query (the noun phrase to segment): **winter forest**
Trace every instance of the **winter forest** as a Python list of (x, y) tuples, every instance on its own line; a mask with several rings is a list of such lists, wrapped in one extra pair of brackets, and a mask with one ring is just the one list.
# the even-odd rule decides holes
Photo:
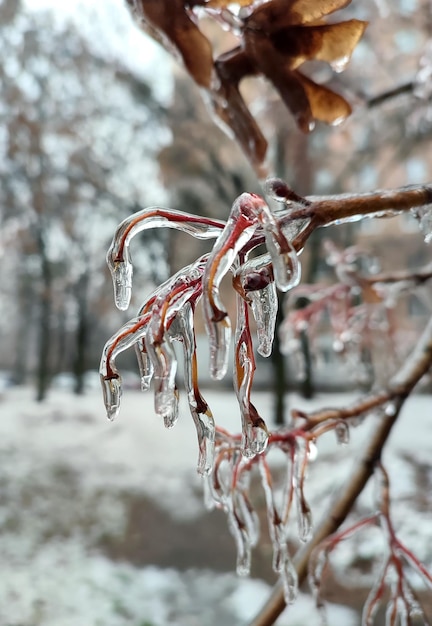
[(432, 3), (428, 0), (78, 0), (66, 6), (53, 0), (0, 0), (0, 256), (2, 263), (0, 334), (0, 626), (146, 626), (241, 625), (418, 626), (432, 623), (432, 319), (432, 155)]

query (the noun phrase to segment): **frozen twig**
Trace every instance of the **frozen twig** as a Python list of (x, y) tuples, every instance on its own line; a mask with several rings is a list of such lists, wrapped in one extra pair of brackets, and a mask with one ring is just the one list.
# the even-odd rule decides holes
[[(394, 412), (385, 414), (377, 425), (359, 459), (356, 463), (350, 476), (339, 492), (339, 496), (330, 506), (320, 523), (316, 528), (311, 541), (298, 550), (294, 558), (299, 584), (306, 578), (308, 569), (309, 560), (313, 550), (327, 537), (336, 531), (345, 520), (357, 498), (370, 478), (381, 455), (382, 450), (399, 415), (402, 405), (420, 379), (430, 368), (432, 364), (432, 318), (428, 324), (410, 357), (392, 380), (390, 386), (397, 400), (394, 406)], [(275, 587), (272, 594), (262, 609), (251, 623), (251, 626), (271, 626), (286, 607), (282, 584), (278, 583)]]

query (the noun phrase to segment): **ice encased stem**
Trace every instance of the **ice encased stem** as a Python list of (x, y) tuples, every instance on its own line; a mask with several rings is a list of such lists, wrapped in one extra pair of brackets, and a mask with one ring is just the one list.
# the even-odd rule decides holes
[(265, 493), (266, 504), (269, 532), (273, 548), (273, 569), (281, 578), (283, 585), (285, 600), (287, 604), (292, 604), (295, 600), (297, 596), (298, 586), (298, 576), (288, 551), (286, 523), (284, 524), (274, 501), (272, 481), (269, 468), (264, 457), (261, 457), (259, 465), (262, 485)]
[(107, 254), (107, 263), (112, 276), (116, 306), (122, 310), (126, 310), (129, 306), (131, 294), (133, 269), (129, 251), (130, 242), (136, 234), (150, 228), (167, 227), (183, 231), (199, 239), (216, 238), (224, 226), (223, 222), (198, 217), (192, 214), (159, 207), (149, 207), (133, 214), (121, 222), (118, 226)]
[(145, 345), (145, 341), (139, 340), (135, 345), (135, 351), (137, 359), (140, 375), (141, 390), (145, 391), (149, 389), (153, 375), (153, 366), (150, 358), (147, 352)]
[(270, 283), (262, 289), (248, 293), (251, 301), (251, 307), (257, 326), (258, 347), (256, 351), (264, 357), (269, 357), (272, 350), (278, 306), (276, 287), (274, 283)]
[(122, 394), (121, 377), (119, 376), (111, 378), (106, 378), (101, 376), (101, 380), (104, 402), (106, 409), (108, 419), (113, 420), (118, 415), (120, 408), (120, 403)]
[(128, 248), (124, 250), (122, 261), (111, 261), (111, 257), (107, 256), (107, 260), (109, 268), (110, 269), (113, 283), (115, 304), (119, 310), (126, 310), (129, 306), (132, 290), (133, 267)]
[(178, 313), (169, 332), (173, 338), (182, 342), (184, 358), (184, 382), (187, 394), (190, 412), (196, 428), (199, 448), (199, 453), (197, 469), (200, 474), (209, 474), (213, 467), (215, 448), (215, 424), (210, 409), (198, 390), (197, 379), (196, 341), (193, 323), (193, 308), (190, 303), (186, 303)]
[(219, 454), (225, 453), (216, 466), (213, 475), (208, 477), (208, 490), (207, 499), (211, 496), (214, 503), (223, 508), (228, 518), (229, 529), (235, 540), (237, 552), (237, 573), (243, 576), (249, 574), (250, 570), (252, 549), (257, 543), (259, 536), (259, 519), (250, 502), (247, 494), (250, 486), (250, 473), (247, 469), (243, 470), (247, 462), (237, 451), (232, 452), (232, 445), (228, 441), (225, 448), (223, 444)]
[(234, 379), (236, 392), (242, 419), (242, 452), (244, 456), (251, 457), (263, 453), (267, 446), (269, 433), (264, 421), (258, 414), (250, 399), (251, 390), (255, 368), (255, 361), (249, 327), (247, 303), (237, 294), (237, 320), (235, 348), (235, 374)]
[(105, 405), (109, 419), (114, 419), (119, 412), (121, 396), (121, 378), (117, 370), (115, 363), (115, 359), (118, 354), (132, 346), (138, 340), (145, 335), (149, 317), (148, 315), (132, 319), (122, 326), (119, 331), (112, 336), (106, 343), (103, 350), (99, 370)]
[(273, 275), (271, 267), (271, 259), (269, 254), (264, 254), (244, 262), (236, 272), (236, 280), (239, 280), (242, 289), (251, 305), (253, 315), (257, 325), (258, 353), (267, 358), (271, 354), (278, 308), (278, 303), (276, 287), (273, 279)]
[(178, 394), (175, 383), (175, 379), (177, 368), (176, 356), (170, 340), (166, 335), (160, 343), (154, 340), (152, 334), (148, 331), (145, 339), (147, 352), (152, 362), (154, 370), (154, 404), (155, 412), (163, 418), (165, 426), (168, 428), (174, 427), (178, 417)]
[(293, 469), (294, 475), (294, 486), (296, 498), (297, 510), (297, 519), (298, 531), (300, 540), (305, 542), (311, 537), (312, 531), (312, 515), (311, 510), (306, 500), (304, 493), (304, 480), (308, 461), (309, 449), (308, 441), (302, 438), (298, 438), (295, 443), (295, 448)]
[(228, 220), (217, 240), (210, 255), (203, 277), (203, 308), (205, 324), (210, 346), (210, 375), (217, 380), (223, 378), (226, 372), (228, 363), (228, 351), (231, 334), (231, 326), (226, 309), (220, 297), (220, 285), (223, 278), (232, 266), (238, 254), (254, 234), (258, 226), (257, 216), (254, 214), (255, 206), (264, 202), (251, 194), (242, 194), (234, 203)]

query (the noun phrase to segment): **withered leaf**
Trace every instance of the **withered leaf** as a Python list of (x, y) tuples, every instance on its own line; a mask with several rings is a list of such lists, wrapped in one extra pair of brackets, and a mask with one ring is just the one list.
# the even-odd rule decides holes
[(187, 2), (183, 0), (127, 0), (142, 27), (172, 53), (181, 58), (188, 72), (199, 86), (209, 89), (210, 87), (213, 68), (213, 58), (212, 47), (208, 39), (203, 34), (187, 9), (191, 6), (201, 4), (200, 2)]
[(248, 21), (250, 27), (265, 30), (269, 33), (284, 27), (298, 25), (311, 24), (332, 13), (349, 5), (352, 0), (273, 0), (263, 4), (254, 10), (253, 14)]
[(250, 112), (239, 90), (239, 85), (244, 77), (261, 75), (271, 82), (303, 131), (308, 132), (317, 120), (332, 124), (342, 121), (351, 113), (351, 107), (342, 96), (304, 76), (298, 69), (305, 62), (311, 60), (327, 62), (337, 71), (343, 70), (365, 29), (366, 23), (355, 19), (333, 24), (321, 23), (322, 18), (348, 5), (351, 0), (267, 0), (258, 5), (251, 0), (239, 0), (233, 4), (250, 8), (242, 18), (237, 18), (236, 33), (240, 41), (237, 47), (213, 61), (211, 44), (200, 30), (193, 13), (193, 7), (209, 8), (209, 16), (214, 16), (217, 9), (229, 11), (230, 0), (128, 0), (148, 32), (181, 58), (188, 72), (199, 86), (207, 90), (215, 113), (221, 122), (230, 129), (255, 168), (259, 171), (265, 158), (267, 142)]

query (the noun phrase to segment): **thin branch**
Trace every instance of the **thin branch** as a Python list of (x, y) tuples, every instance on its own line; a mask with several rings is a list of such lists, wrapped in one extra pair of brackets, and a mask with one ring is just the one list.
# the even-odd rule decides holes
[(368, 109), (373, 108), (382, 104), (392, 99), (401, 95), (410, 94), (410, 95), (414, 92), (415, 83), (414, 81), (410, 81), (394, 88), (377, 95), (366, 100), (366, 105)]
[(363, 280), (371, 284), (380, 283), (388, 283), (408, 282), (413, 283), (413, 286), (417, 286), (426, 282), (432, 278), (432, 266), (430, 263), (425, 266), (414, 270), (404, 270), (393, 272), (389, 272), (371, 275), (369, 276), (362, 276), (362, 280)]
[(317, 222), (316, 226), (326, 226), (338, 222), (356, 217), (371, 216), (382, 217), (389, 216), (415, 208), (432, 204), (432, 184), (424, 185), (408, 185), (392, 190), (380, 190), (356, 194), (343, 194), (324, 196), (307, 196), (309, 205), (292, 211), (286, 220), (311, 218)]
[[(338, 529), (345, 520), (358, 496), (362, 491), (372, 474), (376, 463), (380, 458), (382, 450), (399, 415), (402, 405), (420, 379), (430, 368), (432, 364), (432, 318), (428, 324), (411, 356), (393, 378), (390, 387), (394, 389), (398, 389), (400, 394), (397, 399), (393, 413), (383, 415), (371, 437), (365, 450), (355, 465), (351, 475), (339, 492), (340, 494), (336, 501), (332, 503), (327, 513), (317, 527), (311, 541), (298, 551), (294, 559), (300, 585), (307, 576), (309, 558), (314, 548), (327, 537)], [(278, 583), (264, 607), (251, 623), (251, 626), (271, 626), (285, 608), (285, 604), (282, 585)]]

